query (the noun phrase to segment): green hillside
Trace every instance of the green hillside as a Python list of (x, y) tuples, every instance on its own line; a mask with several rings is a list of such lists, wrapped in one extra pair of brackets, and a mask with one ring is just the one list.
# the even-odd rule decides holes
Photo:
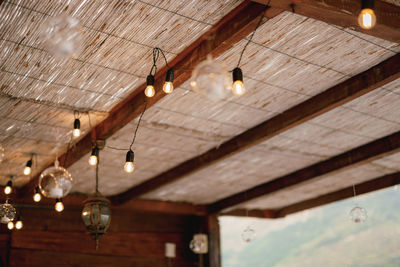
[[(352, 199), (339, 202), (277, 220), (265, 220), (245, 218), (222, 217), (220, 220), (221, 224), (222, 252), (223, 267), (232, 267), (297, 266), (317, 267), (344, 266), (400, 266), (400, 192), (391, 188)], [(368, 218), (364, 224), (355, 224), (349, 220), (349, 211), (355, 206), (355, 202), (367, 210)], [(248, 244), (241, 241), (241, 233), (248, 224), (256, 231), (257, 236), (256, 240)]]

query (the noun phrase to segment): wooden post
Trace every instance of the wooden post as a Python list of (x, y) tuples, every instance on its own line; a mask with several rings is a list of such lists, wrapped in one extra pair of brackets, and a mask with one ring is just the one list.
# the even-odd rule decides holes
[(221, 267), (221, 252), (220, 233), (220, 229), (219, 222), (217, 214), (214, 213), (207, 216), (207, 230), (208, 234), (209, 246), (208, 261), (205, 266), (210, 267)]

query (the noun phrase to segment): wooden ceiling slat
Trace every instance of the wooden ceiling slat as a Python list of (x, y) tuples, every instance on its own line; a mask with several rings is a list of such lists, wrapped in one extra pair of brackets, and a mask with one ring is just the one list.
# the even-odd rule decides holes
[(195, 171), (197, 171), (225, 158), (273, 137), (283, 132), (337, 107), (386, 84), (400, 77), (400, 53), (377, 65), (319, 94), (268, 120), (252, 128), (214, 148), (198, 156), (188, 160), (171, 169), (152, 178), (112, 198), (113, 203), (122, 203), (130, 199), (141, 195), (160, 187), (173, 182)]
[(314, 179), (323, 175), (330, 174), (348, 167), (352, 167), (367, 163), (382, 157), (398, 152), (400, 149), (400, 131), (374, 141), (323, 161), (268, 182), (262, 184), (218, 201), (210, 205), (209, 206), (209, 212), (218, 212), (223, 210), (268, 194), (280, 190)]
[[(255, 29), (259, 17), (264, 11), (266, 6), (250, 1), (245, 1), (229, 13), (216, 24), (169, 63), (169, 66), (175, 69), (175, 75), (174, 86), (178, 87), (191, 77), (191, 69), (206, 58), (209, 53), (216, 57), (220, 55), (245, 37)], [(60, 162), (64, 162), (67, 154), (68, 156), (64, 167), (68, 167), (90, 152), (92, 145), (93, 139), (106, 139), (115, 133), (134, 119), (139, 116), (147, 101), (147, 107), (150, 107), (165, 96), (162, 90), (159, 90), (163, 85), (167, 68), (165, 67), (155, 75), (155, 83), (154, 87), (158, 88), (155, 95), (151, 98), (148, 98), (143, 94), (146, 84), (144, 83), (140, 86), (129, 96), (110, 111), (109, 116), (78, 142), (66, 153), (60, 157)], [(21, 196), (33, 191), (37, 183), (37, 177), (36, 177), (20, 190)], [(265, 14), (268, 17), (273, 17), (283, 12), (270, 7)]]
[[(367, 30), (362, 29), (358, 24), (357, 20), (361, 7), (361, 0), (355, 0), (339, 1), (335, 0), (275, 0), (270, 2), (271, 7), (280, 8), (289, 11), (293, 11), (298, 14), (341, 27), (350, 29), (386, 40), (393, 42), (400, 43), (400, 7), (380, 0), (375, 0), (375, 6), (374, 10), (377, 17), (377, 22), (374, 28)], [(255, 0), (255, 2), (266, 4), (270, 0)], [(294, 3), (294, 7), (290, 5)]]

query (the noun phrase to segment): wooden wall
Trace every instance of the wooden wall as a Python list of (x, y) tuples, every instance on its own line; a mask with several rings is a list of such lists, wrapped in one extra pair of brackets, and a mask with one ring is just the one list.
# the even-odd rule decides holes
[[(117, 210), (113, 212), (111, 225), (108, 232), (100, 241), (99, 251), (95, 251), (95, 242), (85, 233), (85, 229), (80, 217), (80, 209), (67, 209), (59, 214), (49, 208), (20, 208), (24, 222), (24, 228), (18, 231), (14, 230), (8, 235), (5, 225), (1, 225), (0, 242), (1, 256), (3, 260), (9, 257), (9, 266), (133, 266), (137, 267), (186, 266), (198, 266), (198, 257), (190, 251), (188, 246), (193, 234), (199, 231), (206, 231), (207, 227), (203, 225), (207, 220), (203, 217), (192, 216)], [(176, 258), (169, 262), (164, 256), (166, 242), (176, 243)], [(207, 259), (204, 266), (209, 266)], [(6, 249), (9, 243), (11, 248)]]

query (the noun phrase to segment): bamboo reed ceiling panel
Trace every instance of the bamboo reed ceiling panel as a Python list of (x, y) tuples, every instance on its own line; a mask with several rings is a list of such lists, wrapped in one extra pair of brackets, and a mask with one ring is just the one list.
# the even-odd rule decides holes
[[(241, 64), (245, 77), (247, 92), (244, 96), (238, 98), (233, 96), (223, 101), (212, 101), (193, 92), (188, 81), (153, 106), (145, 113), (134, 148), (135, 152), (136, 169), (133, 174), (125, 174), (122, 169), (125, 155), (133, 135), (137, 120), (130, 123), (107, 141), (108, 145), (126, 149), (122, 151), (102, 151), (101, 175), (109, 178), (103, 180), (102, 190), (104, 194), (109, 195), (120, 193), (169, 169), (188, 159), (192, 158), (322, 91), (374, 65), (395, 54), (398, 45), (375, 38), (367, 40), (339, 28), (294, 14), (287, 12), (267, 22), (258, 30), (253, 42), (248, 46)], [(314, 123), (308, 123), (297, 127), (249, 150), (243, 152), (150, 193), (146, 194), (144, 198), (201, 203), (208, 203), (296, 170), (373, 140), (375, 135), (361, 135), (351, 131), (324, 126)], [(87, 164), (88, 155), (70, 168), (77, 182), (74, 191), (85, 193), (90, 192), (94, 186), (94, 179), (86, 180), (86, 176), (93, 177), (93, 171)], [(228, 70), (236, 66), (239, 54), (247, 40), (243, 40), (217, 59), (225, 64)], [(376, 119), (384, 126), (382, 132), (390, 132), (396, 129), (397, 125), (387, 124), (385, 120)], [(362, 113), (357, 113), (356, 121), (365, 119)], [(312, 51), (306, 53), (307, 48)]]
[(397, 153), (390, 156), (361, 165), (356, 167), (344, 169), (333, 174), (329, 174), (318, 177), (314, 179), (262, 197), (249, 201), (237, 206), (236, 208), (259, 209), (278, 209), (283, 207), (289, 205), (319, 196), (323, 195), (357, 184), (388, 174), (400, 171), (400, 153)]
[[(5, 148), (6, 158), (0, 166), (0, 184), (6, 184), (8, 174), (17, 174), (17, 186), (24, 184), (30, 178), (21, 176), (22, 170), (32, 152), (38, 153), (38, 163), (33, 167), (33, 176), (53, 161), (57, 153), (62, 154), (67, 148), (73, 124), (73, 109), (91, 113), (91, 126), (86, 113), (81, 115), (81, 127), (84, 134), (105, 118), (110, 110), (142, 84), (151, 67), (152, 48), (158, 46), (165, 50), (167, 59), (171, 59), (200, 36), (242, 1), (220, 1), (211, 3), (207, 1), (187, 1), (180, 3), (173, 1), (21, 1), (14, 1), (3, 1), (0, 7), (0, 49), (0, 81), (1, 93), (0, 144)], [(64, 12), (79, 19), (82, 26), (83, 43), (81, 52), (68, 59), (55, 58), (47, 52), (42, 40), (41, 31), (48, 19)], [(160, 60), (159, 69), (165, 64)]]
[(400, 6), (400, 0), (382, 0), (384, 1), (395, 5)]

